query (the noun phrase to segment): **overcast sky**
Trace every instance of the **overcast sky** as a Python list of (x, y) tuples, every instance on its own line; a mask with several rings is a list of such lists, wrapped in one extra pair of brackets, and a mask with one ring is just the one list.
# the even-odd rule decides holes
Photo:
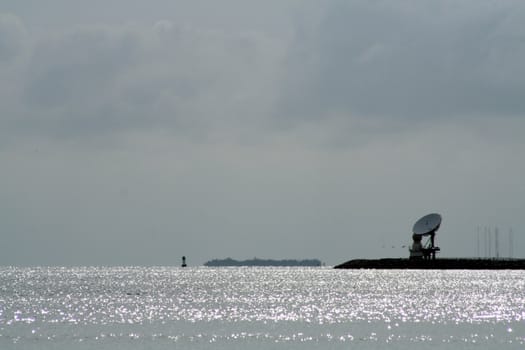
[(413, 222), (426, 213), (441, 212), (444, 221), (436, 239), (444, 256), (478, 256), (477, 229), (481, 229), (480, 256), (485, 252), (484, 227), (499, 227), (499, 256), (509, 256), (509, 230), (513, 228), (513, 257), (525, 257), (525, 1), (474, 0), (458, 1), (385, 0), (325, 1), (250, 1), (94, 0), (0, 1), (0, 265), (179, 265), (182, 254), (187, 256), (189, 265), (200, 265), (211, 258), (318, 258), (330, 265), (354, 258), (407, 257)]

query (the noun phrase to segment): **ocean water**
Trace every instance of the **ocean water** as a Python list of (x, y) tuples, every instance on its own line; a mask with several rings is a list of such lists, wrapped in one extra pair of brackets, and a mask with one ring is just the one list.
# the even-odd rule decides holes
[(444, 271), (422, 270), (335, 270), (328, 268), (219, 268), (131, 267), (80, 267), (76, 268), (42, 267), (28, 268), (0, 267), (0, 349), (348, 349), (352, 348), (369, 349), (521, 349), (525, 348), (525, 271)]

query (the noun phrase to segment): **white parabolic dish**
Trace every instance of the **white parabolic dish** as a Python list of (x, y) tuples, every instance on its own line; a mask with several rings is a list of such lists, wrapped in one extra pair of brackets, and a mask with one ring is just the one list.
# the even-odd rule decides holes
[(429, 234), (437, 230), (440, 225), (442, 220), (441, 215), (436, 213), (432, 213), (425, 216), (421, 218), (414, 224), (413, 229), (413, 233), (417, 235), (422, 235)]

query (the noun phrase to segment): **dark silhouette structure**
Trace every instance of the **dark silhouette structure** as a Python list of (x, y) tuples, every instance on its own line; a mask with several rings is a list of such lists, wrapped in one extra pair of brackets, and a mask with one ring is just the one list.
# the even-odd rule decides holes
[[(410, 254), (410, 259), (415, 260), (431, 260), (429, 259), (435, 260), (437, 252), (441, 251), (439, 247), (435, 246), (435, 235), (441, 224), (442, 219), (440, 214), (435, 213), (424, 216), (414, 224), (413, 231), (413, 245), (409, 248)], [(430, 237), (424, 245), (422, 242), (422, 237)]]

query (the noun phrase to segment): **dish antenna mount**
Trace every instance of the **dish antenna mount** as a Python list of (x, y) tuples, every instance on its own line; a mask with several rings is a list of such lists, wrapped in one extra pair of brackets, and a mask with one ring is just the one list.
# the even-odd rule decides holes
[[(435, 259), (436, 252), (440, 251), (439, 247), (435, 246), (435, 235), (441, 224), (442, 219), (441, 214), (433, 213), (424, 216), (417, 221), (416, 222), (413, 227), (413, 245), (409, 248), (410, 254), (410, 259)], [(423, 237), (428, 237), (427, 241), (422, 244)]]

